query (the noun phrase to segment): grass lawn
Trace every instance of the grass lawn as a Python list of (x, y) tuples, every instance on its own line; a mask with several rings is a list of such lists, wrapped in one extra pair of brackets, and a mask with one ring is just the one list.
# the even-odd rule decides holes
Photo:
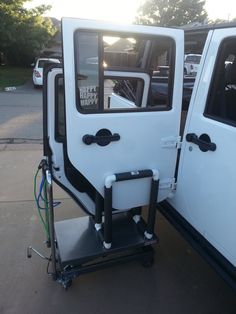
[(28, 81), (31, 78), (32, 74), (32, 69), (30, 68), (25, 68), (9, 66), (0, 66), (0, 90), (4, 89), (5, 87), (14, 86), (18, 86), (22, 85)]

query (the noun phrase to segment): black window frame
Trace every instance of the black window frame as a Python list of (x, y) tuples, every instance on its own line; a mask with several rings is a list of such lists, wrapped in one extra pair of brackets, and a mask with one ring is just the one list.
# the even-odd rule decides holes
[[(175, 68), (176, 46), (175, 40), (171, 36), (165, 35), (156, 35), (156, 36), (149, 34), (140, 34), (125, 32), (120, 32), (116, 31), (112, 32), (103, 30), (89, 30), (83, 28), (75, 30), (73, 39), (74, 47), (74, 57), (75, 63), (74, 67), (75, 71), (75, 95), (76, 107), (79, 113), (84, 114), (99, 114), (120, 113), (139, 112), (166, 111), (170, 111), (173, 107), (173, 96), (174, 86)], [(170, 54), (169, 58), (170, 60), (170, 70), (167, 83), (168, 85), (168, 92), (167, 96), (168, 100), (166, 106), (162, 105), (158, 106), (148, 106), (144, 108), (143, 107), (122, 109), (116, 109), (112, 110), (108, 109), (104, 110), (103, 106), (104, 100), (104, 79), (103, 56), (104, 47), (103, 42), (103, 36), (116, 36), (122, 38), (137, 38), (155, 40), (162, 37), (170, 41), (170, 46), (169, 50)], [(98, 33), (99, 43), (98, 48), (99, 70), (99, 92), (98, 109), (94, 109), (90, 110), (85, 109), (80, 106), (80, 101), (79, 94), (77, 91), (77, 59), (76, 55), (78, 48), (78, 44), (76, 41), (76, 37), (78, 32), (89, 33)], [(130, 67), (125, 70), (128, 72), (135, 72), (135, 70), (140, 73), (147, 73), (145, 69), (139, 68), (134, 68)], [(124, 72), (124, 67), (120, 67), (119, 71), (123, 70)], [(149, 89), (150, 94), (152, 76), (151, 79)]]
[[(65, 92), (64, 77), (62, 73), (61, 74), (57, 74), (55, 77), (54, 84), (54, 105), (55, 113), (54, 111), (55, 116), (54, 117), (55, 121), (54, 130), (54, 137), (56, 142), (59, 143), (64, 143), (66, 139), (66, 113), (65, 96)], [(63, 136), (60, 134), (59, 129), (58, 121), (59, 121), (58, 103), (59, 97), (59, 84), (58, 84), (60, 79), (62, 79), (63, 94), (63, 98), (64, 104), (63, 102), (64, 110), (64, 121), (65, 135)]]

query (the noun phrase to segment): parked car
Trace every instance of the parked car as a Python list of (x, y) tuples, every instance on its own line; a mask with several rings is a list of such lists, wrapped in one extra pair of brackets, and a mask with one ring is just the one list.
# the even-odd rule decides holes
[(43, 70), (45, 66), (51, 63), (60, 63), (60, 60), (55, 58), (38, 58), (35, 64), (33, 71), (33, 76), (32, 76), (34, 87), (42, 86), (43, 84)]
[(198, 69), (201, 58), (201, 55), (199, 54), (187, 54), (185, 58), (184, 67), (184, 75), (191, 75), (196, 76)]
[(153, 71), (153, 76), (155, 76), (168, 77), (169, 75), (169, 66), (158, 66), (156, 71)]

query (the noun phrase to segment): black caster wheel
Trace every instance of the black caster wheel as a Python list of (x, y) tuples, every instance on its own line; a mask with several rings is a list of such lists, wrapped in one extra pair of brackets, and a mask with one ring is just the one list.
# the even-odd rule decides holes
[(72, 285), (72, 279), (67, 279), (69, 280), (64, 280), (62, 283), (63, 288), (66, 290)]
[(142, 262), (142, 266), (145, 268), (149, 268), (153, 266), (154, 262), (154, 258), (152, 256), (151, 258), (143, 260)]

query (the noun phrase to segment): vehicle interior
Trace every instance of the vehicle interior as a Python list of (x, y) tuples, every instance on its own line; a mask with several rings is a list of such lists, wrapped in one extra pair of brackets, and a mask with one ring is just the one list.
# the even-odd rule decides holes
[(221, 44), (221, 48), (217, 60), (212, 81), (211, 84), (210, 92), (208, 97), (207, 106), (205, 111), (205, 115), (210, 116), (214, 119), (225, 122), (229, 124), (235, 125), (236, 119), (236, 110), (235, 106), (236, 98), (236, 42), (235, 38), (228, 38)]

